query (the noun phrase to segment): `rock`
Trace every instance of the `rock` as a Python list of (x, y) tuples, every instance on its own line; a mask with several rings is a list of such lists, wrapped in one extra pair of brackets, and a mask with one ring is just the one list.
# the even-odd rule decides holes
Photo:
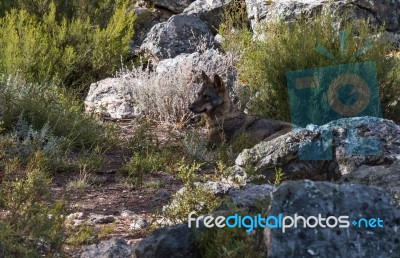
[(339, 182), (344, 183), (354, 183), (366, 185), (379, 187), (388, 192), (395, 201), (398, 207), (400, 207), (400, 163), (396, 163), (391, 165), (369, 166), (364, 165), (352, 172), (343, 176)]
[[(302, 219), (298, 219), (299, 223), (297, 228), (286, 228), (284, 234), (281, 228), (266, 228), (264, 232), (268, 249), (268, 257), (319, 257), (323, 258), (334, 257), (396, 257), (399, 250), (400, 232), (400, 212), (392, 206), (392, 200), (387, 193), (378, 188), (359, 185), (351, 185), (347, 184), (337, 185), (325, 182), (314, 182), (306, 180), (297, 182), (291, 181), (285, 182), (272, 194), (272, 202), (267, 216), (276, 216), (283, 213), (285, 217), (297, 214), (306, 218), (314, 215), (317, 219), (320, 213), (322, 218), (327, 218), (331, 216), (348, 216), (348, 227), (344, 228), (334, 227), (323, 228), (319, 226), (312, 228), (303, 228)], [(352, 222), (364, 217), (368, 219), (379, 218), (383, 220), (382, 227), (378, 227), (376, 222), (376, 228), (368, 227), (358, 227), (358, 223), (353, 226)], [(335, 219), (329, 219), (330, 225), (334, 225)], [(316, 219), (310, 219), (310, 223), (315, 223)]]
[(132, 230), (139, 230), (147, 227), (149, 224), (147, 220), (141, 217), (137, 217), (137, 219), (136, 217), (130, 225), (129, 228)]
[(376, 1), (366, 0), (336, 0), (332, 1), (328, 0), (292, 0), (294, 1), (280, 0), (269, 1), (261, 0), (245, 0), (248, 15), (253, 31), (260, 24), (264, 22), (268, 22), (272, 20), (281, 19), (288, 21), (293, 21), (303, 17), (310, 17), (314, 16), (322, 10), (328, 10), (336, 17), (342, 17), (346, 14), (352, 22), (360, 19), (369, 19), (372, 25), (379, 26), (383, 25), (388, 32), (394, 32), (398, 33), (400, 29), (400, 2), (389, 0)]
[(199, 48), (206, 49), (212, 48), (214, 45), (213, 36), (207, 24), (202, 21), (197, 17), (193, 15), (181, 14), (183, 15), (175, 15), (165, 22), (157, 24), (150, 30), (140, 48), (141, 51), (149, 55), (157, 60), (176, 57), (178, 55), (184, 53), (191, 53), (196, 52)]
[(80, 256), (82, 258), (131, 258), (133, 253), (132, 250), (132, 246), (127, 243), (124, 239), (118, 238), (113, 238), (113, 239), (102, 241), (98, 244), (95, 244), (83, 247)]
[(155, 198), (159, 200), (169, 200), (171, 199), (171, 195), (168, 191), (161, 189), (156, 193), (156, 194)]
[(67, 220), (69, 220), (82, 219), (83, 217), (83, 212), (78, 212), (70, 214), (67, 216)]
[(107, 224), (111, 223), (115, 221), (115, 217), (111, 215), (104, 215), (94, 214), (90, 214), (89, 217), (89, 222), (93, 224)]
[(138, 216), (135, 212), (128, 210), (123, 210), (121, 213), (121, 217), (126, 218), (134, 217)]
[[(87, 112), (94, 113), (98, 114), (104, 117), (108, 117), (117, 119), (126, 118), (131, 118), (139, 114), (136, 110), (133, 102), (132, 89), (126, 81), (121, 78), (108, 78), (91, 84), (88, 94), (85, 100), (85, 109)], [(135, 81), (136, 84), (141, 82)]]
[(156, 230), (153, 234), (145, 238), (139, 243), (135, 244), (134, 249), (133, 258), (162, 258), (166, 257), (175, 258), (191, 258), (200, 257), (196, 250), (195, 237), (192, 231), (189, 229), (187, 225), (177, 225), (179, 226), (167, 227), (161, 228)]
[(69, 214), (66, 219), (68, 223), (74, 227), (75, 227), (79, 226), (85, 222), (83, 218), (83, 212), (78, 212), (70, 214)]
[(134, 53), (138, 53), (141, 45), (147, 34), (153, 26), (159, 23), (167, 21), (173, 14), (172, 12), (164, 9), (156, 8), (151, 7), (149, 4), (137, 2), (135, 5), (134, 10), (136, 17), (134, 25), (134, 33), (131, 45)]
[(230, 190), (234, 187), (233, 186), (227, 183), (222, 182), (208, 181), (204, 183), (196, 182), (195, 185), (199, 187), (203, 187), (207, 189), (213, 194), (221, 197), (225, 195)]
[(156, 68), (156, 72), (160, 78), (164, 78), (169, 75), (176, 73), (182, 74), (182, 72), (191, 73), (186, 77), (191, 77), (192, 79), (191, 83), (196, 83), (200, 78), (201, 71), (203, 71), (210, 76), (213, 76), (214, 74), (218, 74), (223, 77), (227, 84), (228, 88), (232, 88), (234, 85), (234, 81), (236, 78), (236, 72), (232, 70), (233, 63), (230, 54), (223, 54), (217, 50), (213, 49), (209, 49), (202, 53), (197, 52), (190, 54), (182, 54), (174, 58), (165, 59), (159, 62)]
[[(210, 49), (202, 53), (182, 54), (174, 58), (161, 60), (157, 65), (154, 72), (136, 70), (121, 75), (117, 78), (110, 78), (91, 84), (89, 92), (85, 100), (85, 106), (86, 112), (96, 113), (101, 116), (115, 119), (135, 117), (149, 112), (143, 103), (147, 101), (166, 103), (163, 98), (170, 96), (178, 96), (179, 100), (185, 103), (182, 112), (192, 113), (187, 108), (187, 104), (194, 99), (196, 88), (199, 86), (201, 70), (212, 76), (215, 72), (222, 76), (228, 82), (228, 87), (233, 88), (236, 74), (231, 68), (232, 64), (230, 56), (221, 54), (218, 50)], [(153, 99), (149, 99), (148, 95), (152, 96), (152, 93), (156, 95)]]
[[(369, 117), (354, 117), (350, 118), (340, 119), (319, 127), (315, 126), (311, 126), (307, 129), (297, 129), (285, 135), (279, 137), (267, 142), (265, 141), (258, 144), (252, 148), (244, 150), (237, 158), (235, 162), (237, 166), (231, 169), (234, 170), (244, 172), (246, 168), (253, 167), (255, 174), (263, 174), (267, 180), (273, 180), (275, 176), (275, 171), (276, 167), (280, 167), (288, 179), (312, 179), (316, 180), (333, 179), (338, 179), (343, 175), (347, 174), (355, 170), (362, 165), (380, 165), (391, 164), (396, 161), (400, 161), (400, 126), (389, 120)], [(319, 146), (318, 153), (328, 152), (330, 159), (326, 160), (306, 160), (314, 157), (309, 157), (300, 159), (301, 155), (306, 156), (309, 146)], [(325, 138), (328, 132), (332, 132), (332, 138)]]
[(141, 216), (132, 211), (127, 210), (123, 210), (121, 213), (121, 218), (126, 220), (130, 221), (130, 227), (129, 225), (130, 230), (139, 230), (147, 227), (149, 224), (147, 220)]
[(212, 29), (215, 34), (219, 26), (222, 21), (223, 15), (224, 10), (229, 7), (233, 5), (235, 1), (233, 0), (196, 0), (185, 9), (183, 13), (188, 14), (194, 15), (198, 17), (202, 20), (206, 22)]
[(229, 200), (233, 203), (239, 208), (244, 208), (248, 210), (253, 210), (258, 207), (262, 205), (264, 207), (268, 205), (270, 201), (271, 197), (271, 193), (275, 190), (275, 187), (271, 185), (265, 184), (264, 185), (246, 184), (243, 188), (239, 189), (233, 188), (229, 191), (228, 196)]
[(195, 0), (148, 0), (155, 6), (153, 7), (159, 8), (166, 9), (170, 11), (176, 13), (174, 14), (180, 13), (194, 1)]
[(223, 181), (229, 184), (241, 186), (245, 185), (246, 183), (252, 181), (253, 177), (248, 175), (245, 168), (241, 167), (237, 165), (234, 165), (234, 166), (230, 168), (230, 174), (226, 179), (222, 179), (225, 180)]

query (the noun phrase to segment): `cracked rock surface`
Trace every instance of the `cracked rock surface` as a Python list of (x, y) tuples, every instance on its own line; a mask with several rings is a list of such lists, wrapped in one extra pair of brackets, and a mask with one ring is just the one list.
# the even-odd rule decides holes
[(257, 25), (263, 22), (268, 22), (279, 18), (289, 21), (294, 21), (301, 17), (312, 17), (322, 10), (328, 10), (336, 17), (344, 14), (349, 15), (349, 19), (354, 20), (361, 19), (369, 19), (373, 26), (384, 26), (388, 33), (393, 39), (397, 38), (400, 31), (400, 1), (396, 0), (337, 0), (333, 1), (329, 0), (276, 0), (272, 1), (258, 0), (246, 0), (246, 9), (253, 29), (256, 29)]

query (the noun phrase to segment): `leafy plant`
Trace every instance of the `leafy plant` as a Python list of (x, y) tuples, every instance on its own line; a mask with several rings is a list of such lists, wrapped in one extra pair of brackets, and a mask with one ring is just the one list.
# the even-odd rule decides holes
[(104, 21), (106, 25), (102, 26), (92, 23), (89, 14), (78, 17), (57, 19), (58, 10), (55, 4), (47, 1), (37, 2), (45, 10), (43, 15), (32, 14), (34, 8), (20, 9), (10, 9), (0, 21), (0, 74), (13, 75), (19, 75), (28, 81), (41, 84), (55, 81), (69, 87), (86, 90), (89, 83), (111, 75), (120, 67), (121, 58), (126, 59), (129, 54), (129, 42), (132, 37), (134, 16), (132, 12), (128, 12), (128, 1), (124, 0), (115, 4), (108, 19)]
[[(221, 27), (227, 42), (223, 44), (227, 51), (240, 51), (240, 57), (237, 66), (241, 82), (249, 86), (251, 96), (247, 106), (250, 112), (268, 118), (272, 118), (289, 121), (290, 117), (286, 77), (287, 72), (292, 71), (336, 65), (337, 63), (315, 51), (315, 47), (319, 44), (325, 47), (336, 57), (342, 57), (339, 36), (339, 31), (343, 31), (350, 35), (347, 41), (347, 47), (344, 54), (345, 59), (340, 61), (344, 64), (355, 62), (371, 61), (376, 63), (380, 90), (380, 99), (384, 117), (389, 118), (395, 118), (394, 110), (398, 109), (399, 103), (397, 99), (400, 91), (399, 68), (397, 59), (389, 55), (392, 47), (390, 43), (381, 36), (385, 34), (382, 28), (372, 29), (368, 21), (361, 20), (356, 23), (342, 17), (339, 24), (330, 14), (323, 13), (313, 18), (301, 19), (293, 23), (278, 20), (269, 22), (259, 26), (256, 30), (258, 35), (249, 41), (249, 29), (244, 26), (232, 24), (232, 21), (228, 19)], [(355, 55), (367, 42), (371, 42), (371, 48), (362, 55), (358, 56), (354, 61), (349, 58)]]
[(62, 254), (62, 246), (65, 240), (64, 228), (63, 225), (64, 219), (63, 217), (65, 206), (62, 201), (55, 201), (52, 197), (49, 190), (51, 181), (44, 170), (35, 167), (35, 164), (29, 164), (26, 169), (21, 168), (18, 163), (8, 163), (4, 180), (0, 184), (0, 206), (8, 211), (4, 218), (0, 222), (0, 226), (2, 234), (0, 234), (0, 256), (5, 257), (37, 257), (47, 254)]
[[(51, 129), (51, 133), (65, 144), (71, 147), (82, 147), (89, 149), (94, 146), (99, 146), (104, 149), (104, 148), (112, 146), (115, 141), (115, 135), (112, 128), (100, 125), (92, 116), (81, 112), (81, 106), (77, 100), (71, 97), (64, 91), (62, 91), (53, 85), (43, 85), (28, 83), (17, 77), (10, 77), (0, 76), (0, 101), (1, 119), (5, 133), (13, 130), (18, 121), (22, 119), (27, 124), (29, 124), (31, 131), (39, 131), (47, 127)], [(28, 128), (26, 128), (24, 134), (28, 133)]]

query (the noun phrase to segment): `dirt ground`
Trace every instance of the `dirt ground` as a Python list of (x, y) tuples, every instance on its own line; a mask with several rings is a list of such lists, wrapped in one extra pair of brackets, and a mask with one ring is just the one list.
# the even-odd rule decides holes
[[(157, 171), (150, 174), (145, 180), (142, 187), (133, 188), (119, 172), (122, 166), (130, 156), (126, 151), (120, 150), (113, 150), (105, 153), (106, 166), (96, 173), (90, 174), (87, 180), (89, 182), (88, 186), (82, 189), (72, 189), (68, 186), (69, 182), (79, 176), (75, 174), (68, 174), (64, 173), (55, 175), (52, 190), (56, 198), (63, 198), (67, 200), (71, 208), (68, 214), (79, 212), (83, 212), (83, 219), (86, 219), (90, 214), (107, 215), (113, 215), (117, 219), (111, 225), (111, 231), (104, 239), (115, 237), (121, 237), (125, 239), (130, 243), (135, 243), (150, 233), (148, 229), (140, 230), (131, 230), (129, 227), (130, 221), (120, 216), (122, 211), (128, 210), (137, 214), (151, 222), (155, 215), (160, 213), (164, 205), (168, 204), (173, 194), (182, 187), (183, 183), (171, 174), (164, 171)], [(118, 135), (123, 139), (127, 139), (134, 133), (137, 123), (134, 119), (116, 122), (118, 129)], [(156, 127), (155, 132), (160, 141), (165, 141), (171, 133), (170, 128), (164, 127)], [(174, 130), (175, 137), (179, 138), (181, 134), (178, 130)], [(77, 250), (77, 247), (69, 246), (66, 251)], [(94, 225), (98, 229), (107, 225)]]

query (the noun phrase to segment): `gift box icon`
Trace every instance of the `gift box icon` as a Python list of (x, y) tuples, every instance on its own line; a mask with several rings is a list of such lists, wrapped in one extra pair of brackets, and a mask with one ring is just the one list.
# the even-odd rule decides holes
[[(338, 64), (334, 66), (322, 67), (287, 72), (286, 75), (288, 90), (292, 123), (301, 127), (305, 127), (310, 124), (317, 125), (322, 125), (341, 118), (365, 116), (376, 117), (381, 117), (381, 111), (379, 99), (379, 89), (375, 63), (371, 61), (365, 62), (353, 62), (346, 64)], [(332, 159), (332, 146), (331, 148), (332, 137), (330, 132), (323, 132), (320, 140), (304, 144), (299, 152), (300, 159), (305, 160), (328, 160)], [(372, 139), (357, 139), (355, 136), (357, 129), (348, 127), (348, 133), (352, 135), (348, 150), (348, 155), (375, 155), (379, 153), (379, 149), (377, 143)], [(348, 35), (342, 32), (339, 34), (341, 42), (342, 62), (345, 58), (346, 40)], [(339, 63), (337, 59), (322, 46), (318, 45), (316, 50), (325, 56)], [(354, 60), (368, 50), (372, 46), (369, 42), (359, 51), (348, 60)], [(365, 148), (353, 145), (365, 144)], [(373, 149), (369, 145), (375, 146)], [(352, 150), (358, 150), (356, 153)]]

